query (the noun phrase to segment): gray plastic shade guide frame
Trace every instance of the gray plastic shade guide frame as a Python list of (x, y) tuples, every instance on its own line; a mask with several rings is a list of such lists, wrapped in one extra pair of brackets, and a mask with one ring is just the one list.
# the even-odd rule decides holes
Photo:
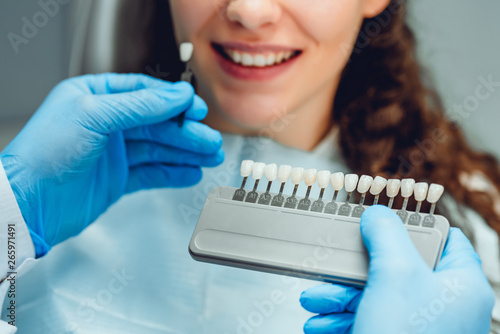
[[(327, 213), (285, 208), (268, 204), (262, 204), (233, 200), (233, 196), (237, 188), (227, 187), (219, 187), (212, 190), (208, 196), (189, 245), (189, 252), (195, 260), (212, 263), (327, 282), (348, 284), (354, 286), (364, 286), (367, 279), (369, 259), (361, 237), (359, 226), (360, 218)], [(449, 230), (449, 223), (445, 217), (438, 215), (432, 215), (435, 219), (434, 227), (405, 225), (413, 242), (423, 259), (431, 269), (435, 268), (442, 254)], [(353, 211), (358, 205), (348, 203)], [(421, 213), (422, 221), (427, 214)], [(298, 203), (303, 198), (296, 197)], [(270, 193), (272, 199), (277, 195)], [(325, 211), (329, 203), (325, 202)]]

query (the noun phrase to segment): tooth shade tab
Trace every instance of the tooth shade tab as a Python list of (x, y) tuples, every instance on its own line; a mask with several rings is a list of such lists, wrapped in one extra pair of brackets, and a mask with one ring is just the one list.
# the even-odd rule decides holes
[(373, 177), (366, 175), (362, 175), (359, 181), (357, 189), (358, 193), (363, 194), (367, 193), (372, 185), (374, 179), (373, 178)]
[(180, 48), (180, 57), (181, 61), (185, 63), (190, 61), (192, 57), (194, 49), (194, 45), (192, 43), (186, 42), (185, 43), (181, 43)]
[(331, 172), (327, 170), (323, 170), (323, 171), (318, 172), (317, 178), (319, 187), (322, 189), (323, 189), (329, 186), (331, 176)]
[(432, 183), (434, 184), (431, 184), (428, 191), (427, 200), (429, 203), (433, 204), (438, 202), (444, 192), (444, 186), (438, 184)]
[(403, 179), (401, 182), (401, 194), (403, 198), (408, 198), (412, 196), (413, 192), (414, 192), (415, 180), (410, 178), (406, 178), (408, 179)]
[(300, 167), (296, 167), (292, 169), (291, 173), (291, 177), (292, 183), (296, 185), (303, 181), (304, 175), (304, 168)]
[(256, 180), (260, 180), (264, 175), (265, 169), (265, 163), (259, 162), (255, 163), (254, 162), (252, 174), (252, 178)]
[(246, 177), (251, 176), (254, 163), (254, 161), (250, 160), (243, 160), (241, 166), (241, 175), (242, 177)]
[(370, 189), (370, 193), (375, 196), (380, 194), (386, 186), (388, 182), (387, 179), (384, 178), (380, 176), (376, 176), (375, 179), (374, 179)]
[(401, 180), (397, 179), (390, 179), (387, 181), (386, 190), (387, 195), (389, 198), (393, 198), (397, 196), (399, 192), (401, 185)]
[(307, 187), (311, 186), (316, 182), (317, 174), (317, 170), (315, 169), (308, 169), (304, 171), (304, 180)]
[(429, 186), (428, 183), (424, 182), (418, 182), (420, 183), (416, 183), (414, 187), (414, 195), (415, 199), (417, 202), (421, 202), (425, 200), (426, 199)]
[(345, 190), (349, 193), (353, 192), (356, 188), (357, 182), (358, 184), (359, 176), (356, 174), (347, 174), (345, 177)]
[(278, 179), (280, 183), (283, 183), (287, 181), (290, 177), (292, 169), (292, 167), (288, 165), (280, 165), (278, 172)]
[(333, 187), (335, 191), (340, 191), (344, 186), (344, 173), (340, 172), (338, 172), (331, 175), (331, 180)]
[(266, 165), (265, 170), (266, 179), (269, 181), (274, 181), (277, 177), (278, 173), (278, 169), (277, 165), (273, 163), (274, 164), (270, 164)]

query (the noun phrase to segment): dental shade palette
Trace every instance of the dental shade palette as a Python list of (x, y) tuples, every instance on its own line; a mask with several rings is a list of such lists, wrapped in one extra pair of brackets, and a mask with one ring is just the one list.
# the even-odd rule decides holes
[[(359, 225), (361, 215), (368, 206), (377, 204), (384, 188), (389, 199), (387, 206), (397, 213), (408, 231), (411, 239), (424, 260), (431, 269), (435, 268), (442, 254), (448, 235), (450, 224), (446, 218), (434, 213), (436, 204), (444, 192), (443, 186), (437, 184), (417, 183), (412, 179), (387, 179), (377, 176), (335, 173), (285, 165), (267, 164), (245, 160), (241, 166), (242, 183), (240, 188), (220, 187), (214, 188), (208, 196), (189, 245), (190, 254), (195, 260), (247, 269), (355, 286), (364, 286), (367, 280), (369, 259), (361, 237)], [(393, 208), (394, 199), (400, 194), (404, 201), (400, 209)], [(417, 204), (415, 211), (407, 210), (408, 201), (413, 196)], [(291, 196), (283, 193), (287, 182), (294, 184)], [(307, 187), (305, 197), (298, 197), (297, 192), (302, 183)], [(432, 205), (428, 213), (420, 212), (424, 200)], [(257, 189), (264, 175), (268, 181), (264, 191)], [(270, 193), (273, 182), (278, 182), (280, 186), (279, 193)], [(320, 188), (318, 198), (310, 198), (311, 190), (316, 187)], [(250, 175), (255, 181), (251, 189), (244, 189)], [(347, 193), (345, 201), (340, 202), (336, 199), (342, 190)], [(332, 199), (325, 198), (325, 189), (333, 187)], [(373, 203), (367, 204), (366, 197), (368, 193), (374, 196)], [(351, 203), (356, 191), (360, 196), (358, 203)]]

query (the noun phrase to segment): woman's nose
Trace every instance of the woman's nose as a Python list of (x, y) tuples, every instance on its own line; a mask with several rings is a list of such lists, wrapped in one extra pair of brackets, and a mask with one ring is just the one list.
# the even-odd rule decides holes
[(277, 2), (273, 0), (230, 0), (227, 6), (227, 16), (230, 22), (238, 23), (245, 28), (250, 30), (254, 30), (269, 24), (275, 23), (281, 18), (281, 8)]

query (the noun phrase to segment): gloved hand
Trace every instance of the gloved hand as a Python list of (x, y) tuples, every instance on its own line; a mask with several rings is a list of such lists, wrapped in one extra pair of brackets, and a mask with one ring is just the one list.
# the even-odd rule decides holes
[[(201, 178), (201, 166), (215, 166), (223, 162), (222, 138), (220, 133), (199, 122), (207, 115), (207, 107), (201, 98), (195, 95), (192, 86), (183, 82), (174, 84), (138, 74), (103, 74), (77, 77), (62, 82), (54, 89), (27, 125), (2, 153), (0, 157), (34, 243), (37, 257), (44, 256), (52, 246), (78, 234), (124, 194), (144, 189), (162, 187), (186, 187), (196, 184)], [(180, 129), (176, 121), (171, 119), (187, 110), (185, 125)]]
[(398, 334), (421, 333), (431, 334), (458, 333), (476, 334), (489, 333), (491, 315), (494, 303), (494, 294), (481, 268), (480, 260), (467, 239), (459, 229), (452, 228), (441, 260), (434, 273), (425, 263), (411, 241), (406, 229), (399, 218), (394, 212), (383, 206), (375, 206), (367, 209), (361, 219), (361, 233), (370, 257), (369, 274), (367, 284), (364, 290), (338, 285), (320, 285), (304, 291), (300, 300), (303, 307), (308, 311), (320, 314), (311, 318), (303, 327), (306, 334), (330, 333), (341, 334), (345, 333), (364, 334)]

